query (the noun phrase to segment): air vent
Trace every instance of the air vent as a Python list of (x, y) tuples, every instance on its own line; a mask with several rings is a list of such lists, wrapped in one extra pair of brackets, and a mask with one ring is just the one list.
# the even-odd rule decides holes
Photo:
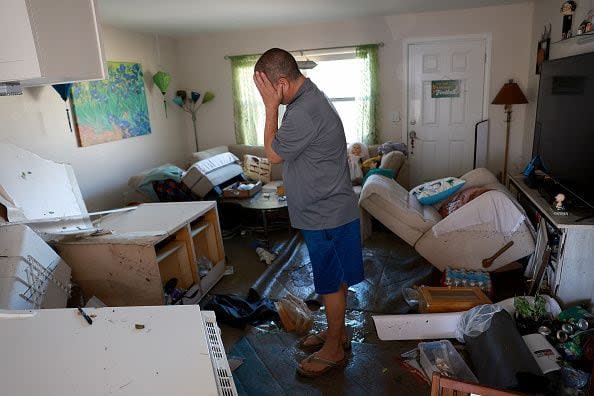
[(216, 322), (216, 317), (213, 311), (201, 311), (210, 354), (214, 372), (216, 378), (219, 395), (226, 396), (237, 396), (238, 394), (235, 386), (230, 368), (224, 351), (224, 347), (220, 335), (220, 331)]

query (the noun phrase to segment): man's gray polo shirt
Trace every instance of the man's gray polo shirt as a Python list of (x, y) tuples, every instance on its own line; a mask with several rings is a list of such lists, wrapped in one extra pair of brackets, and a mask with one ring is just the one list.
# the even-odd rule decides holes
[(315, 230), (336, 228), (357, 219), (359, 215), (357, 200), (352, 188), (347, 161), (347, 148), (343, 125), (337, 113), (324, 94), (310, 80), (306, 79), (287, 108), (280, 126), (272, 143), (272, 148), (283, 160), (283, 179), (285, 187), (291, 223), (296, 229)]

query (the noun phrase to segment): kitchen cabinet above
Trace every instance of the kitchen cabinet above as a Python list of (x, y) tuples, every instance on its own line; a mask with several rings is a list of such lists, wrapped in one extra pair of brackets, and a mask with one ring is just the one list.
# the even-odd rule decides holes
[(78, 81), (95, 80), (107, 78), (104, 54), (101, 41), (101, 29), (96, 11), (95, 0), (2, 0), (2, 12), (0, 12), (0, 48), (0, 82), (18, 81), (24, 86), (35, 86)]

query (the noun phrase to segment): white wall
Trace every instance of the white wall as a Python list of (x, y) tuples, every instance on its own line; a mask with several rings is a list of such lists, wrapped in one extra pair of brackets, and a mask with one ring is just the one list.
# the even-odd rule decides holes
[(103, 41), (107, 60), (141, 62), (145, 74), (146, 90), (152, 133), (148, 135), (82, 148), (77, 147), (75, 134), (69, 131), (65, 111), (65, 104), (51, 86), (25, 89), (23, 96), (9, 97), (0, 97), (0, 141), (13, 143), (49, 159), (70, 163), (74, 169), (89, 211), (118, 207), (138, 197), (127, 188), (127, 181), (130, 176), (150, 167), (168, 162), (184, 162), (190, 152), (190, 136), (183, 126), (184, 114), (172, 106), (168, 107), (168, 118), (165, 118), (161, 94), (152, 81), (152, 76), (160, 67), (172, 73), (173, 79), (169, 90), (170, 94), (175, 91), (178, 65), (175, 50), (175, 42), (171, 39), (159, 38), (160, 51), (157, 50), (155, 38), (151, 35), (132, 33), (105, 26), (103, 30)]
[[(178, 40), (178, 56), (180, 63), (180, 80), (186, 86), (201, 90), (212, 90), (216, 95), (215, 100), (199, 110), (198, 125), (202, 149), (222, 144), (235, 143), (230, 63), (223, 56), (261, 52), (271, 47), (279, 47), (291, 50), (382, 42), (386, 45), (380, 49), (380, 132), (382, 140), (401, 141), (402, 125), (391, 121), (391, 112), (403, 112), (403, 55), (402, 42), (405, 38), (490, 33), (493, 38), (493, 57), (489, 98), (492, 99), (502, 85), (510, 78), (516, 79), (524, 90), (528, 79), (532, 37), (532, 20), (533, 6), (531, 2), (521, 4), (441, 12), (421, 13), (356, 19), (339, 22), (314, 24), (272, 29), (250, 30), (222, 33), (204, 34)], [(503, 106), (490, 106), (491, 134), (489, 153), (489, 166), (494, 172), (501, 169), (503, 161), (505, 123)], [(521, 158), (526, 106), (515, 106), (512, 128), (510, 160), (512, 164), (519, 163)], [(188, 122), (186, 128), (192, 128)]]
[[(536, 48), (546, 25), (551, 24), (551, 38), (550, 59), (554, 59), (594, 51), (594, 41), (584, 44), (578, 44), (578, 38), (561, 41), (562, 17), (560, 13), (560, 8), (561, 2), (554, 0), (541, 0), (535, 3), (533, 23), (532, 26), (532, 38), (530, 62), (530, 71), (526, 95), (529, 101), (525, 126), (524, 145), (523, 159), (525, 164), (531, 159), (534, 128), (537, 106), (537, 99), (539, 83), (539, 76), (535, 74), (536, 60)], [(573, 19), (573, 32), (575, 33), (578, 27), (589, 10), (594, 8), (594, 0), (582, 1), (578, 1), (578, 7)]]

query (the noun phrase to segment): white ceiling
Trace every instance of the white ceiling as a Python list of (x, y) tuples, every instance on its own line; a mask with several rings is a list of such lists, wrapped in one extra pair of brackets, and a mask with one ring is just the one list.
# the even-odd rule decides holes
[(100, 17), (103, 23), (137, 31), (175, 35), (186, 35), (195, 33), (269, 27), (346, 19), (354, 17), (388, 15), (403, 13), (446, 10), (525, 2), (528, 0), (98, 0)]

